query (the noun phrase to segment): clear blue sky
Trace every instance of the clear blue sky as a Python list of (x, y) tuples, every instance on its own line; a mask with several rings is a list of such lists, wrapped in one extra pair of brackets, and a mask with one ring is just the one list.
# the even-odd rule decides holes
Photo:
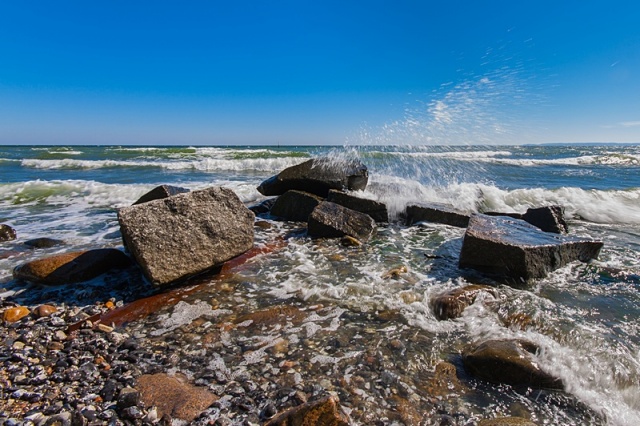
[(286, 144), (423, 143), (640, 142), (640, 3), (633, 1), (346, 1), (145, 1), (5, 1), (0, 4), (0, 144)]

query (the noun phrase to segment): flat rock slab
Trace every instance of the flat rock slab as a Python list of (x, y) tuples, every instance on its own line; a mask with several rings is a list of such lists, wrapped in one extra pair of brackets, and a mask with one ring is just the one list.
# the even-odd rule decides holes
[(339, 401), (334, 396), (327, 396), (317, 401), (309, 402), (293, 408), (277, 416), (266, 423), (265, 426), (348, 426), (350, 420), (340, 409)]
[(525, 386), (537, 388), (562, 389), (563, 385), (561, 380), (540, 369), (533, 357), (539, 349), (537, 345), (531, 342), (523, 340), (489, 340), (463, 353), (463, 363), (466, 371), (476, 377), (494, 383), (503, 383), (518, 386)]
[(469, 222), (470, 214), (457, 210), (450, 206), (438, 203), (415, 203), (407, 206), (406, 211), (406, 221), (407, 225), (412, 225), (419, 222), (430, 222), (444, 224), (459, 227), (466, 227)]
[(583, 238), (564, 236), (541, 231), (540, 229), (524, 221), (503, 216), (491, 216), (475, 213), (471, 218), (464, 237), (459, 263), (460, 268), (473, 268), (479, 271), (522, 282), (532, 279), (545, 277), (548, 273), (569, 263), (578, 260), (585, 262), (596, 257), (603, 246), (602, 242)]
[(172, 418), (180, 419), (185, 422), (190, 422), (194, 419), (214, 402), (219, 399), (216, 395), (210, 392), (204, 387), (199, 387), (189, 384), (185, 378), (178, 376), (172, 376), (162, 373), (150, 375), (143, 375), (138, 378), (136, 387), (140, 393), (140, 398), (147, 407), (156, 406), (158, 411), (158, 417), (168, 415)]
[(120, 209), (118, 215), (122, 235), (125, 243), (149, 280), (154, 284), (163, 285), (204, 272), (226, 261), (247, 251), (253, 246), (254, 228), (254, 214), (246, 208), (234, 192), (228, 188), (214, 187), (182, 194)]
[(295, 190), (290, 190), (277, 198), (270, 211), (271, 215), (282, 219), (292, 221), (307, 222), (309, 216), (313, 211), (323, 200), (321, 197), (307, 192)]
[(14, 278), (41, 284), (56, 285), (70, 284), (92, 279), (110, 270), (126, 268), (131, 265), (131, 259), (121, 251), (116, 249), (97, 249), (93, 250), (66, 253), (35, 260), (18, 266), (13, 271)]
[(172, 196), (180, 194), (189, 192), (189, 189), (168, 185), (161, 185), (156, 187), (139, 198), (133, 205), (140, 204), (159, 199), (163, 199)]
[(263, 181), (257, 189), (262, 194), (266, 196), (283, 194), (289, 190), (298, 190), (312, 193), (322, 197), (326, 197), (330, 189), (365, 190), (368, 180), (368, 168), (358, 160), (344, 160), (325, 158), (318, 158), (309, 160), (298, 165), (290, 167), (282, 171), (277, 175)]
[(350, 236), (362, 241), (369, 240), (376, 230), (376, 226), (375, 222), (369, 215), (352, 210), (334, 203), (324, 201), (317, 206), (309, 217), (308, 222), (308, 233), (311, 237), (318, 238), (340, 238), (346, 236)]
[(373, 218), (375, 222), (385, 223), (389, 221), (388, 210), (386, 204), (378, 201), (357, 197), (357, 196), (336, 190), (330, 190), (327, 199), (327, 201), (335, 203), (359, 212), (367, 214)]
[(35, 249), (44, 248), (50, 248), (56, 246), (64, 245), (65, 243), (64, 241), (56, 239), (45, 237), (40, 237), (42, 238), (37, 238), (26, 241), (23, 243), (27, 246)]
[(537, 424), (525, 418), (517, 417), (498, 417), (491, 419), (484, 419), (479, 422), (477, 426), (537, 426)]

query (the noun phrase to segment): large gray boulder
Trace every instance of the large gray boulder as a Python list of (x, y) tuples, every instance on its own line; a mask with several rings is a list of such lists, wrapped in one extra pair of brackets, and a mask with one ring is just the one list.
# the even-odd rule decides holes
[(134, 205), (145, 203), (153, 200), (166, 198), (177, 194), (189, 192), (189, 189), (168, 185), (161, 185), (154, 188), (150, 191), (145, 194), (136, 201)]
[(406, 221), (407, 225), (412, 225), (419, 222), (430, 222), (444, 224), (459, 227), (466, 227), (469, 221), (470, 213), (459, 211), (452, 207), (444, 204), (436, 203), (415, 203), (407, 206), (406, 211)]
[(338, 238), (346, 236), (350, 236), (362, 241), (368, 240), (376, 232), (376, 226), (375, 222), (369, 215), (355, 211), (331, 202), (324, 201), (315, 208), (308, 219), (308, 234), (313, 237), (320, 238)]
[(182, 194), (120, 209), (118, 217), (124, 242), (150, 281), (158, 285), (168, 284), (208, 270), (248, 250), (253, 246), (254, 228), (254, 214), (246, 208), (234, 192), (228, 188), (214, 187)]
[(358, 160), (345, 160), (325, 158), (318, 158), (309, 160), (298, 165), (290, 167), (282, 171), (277, 175), (263, 181), (257, 189), (262, 194), (266, 196), (283, 194), (289, 190), (299, 190), (312, 193), (322, 197), (326, 197), (330, 189), (336, 189), (361, 190), (365, 189), (368, 181), (368, 168)]
[(478, 378), (494, 383), (503, 383), (518, 386), (524, 386), (536, 388), (559, 389), (563, 387), (562, 381), (541, 369), (533, 356), (540, 350), (535, 343), (524, 340), (489, 340), (475, 347), (471, 348), (463, 353), (463, 362), (465, 370), (470, 374)]
[(374, 200), (362, 198), (337, 190), (330, 190), (327, 199), (327, 201), (335, 203), (359, 212), (367, 214), (372, 217), (375, 221), (384, 223), (389, 221), (388, 212), (386, 204)]
[(602, 242), (589, 239), (558, 235), (541, 231), (540, 229), (522, 220), (501, 216), (491, 216), (480, 214), (472, 214), (464, 238), (459, 263), (460, 268), (473, 268), (480, 271), (512, 279), (518, 282), (545, 277), (548, 273), (569, 263), (578, 260), (585, 262), (596, 257), (603, 246)]
[(290, 190), (277, 198), (270, 211), (271, 215), (285, 220), (294, 221), (306, 222), (309, 216), (312, 212), (323, 200), (322, 198), (316, 195), (302, 191)]

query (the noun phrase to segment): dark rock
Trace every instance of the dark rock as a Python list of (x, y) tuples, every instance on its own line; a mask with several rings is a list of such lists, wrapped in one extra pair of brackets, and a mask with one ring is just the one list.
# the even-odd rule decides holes
[(203, 387), (196, 387), (186, 382), (183, 378), (176, 376), (172, 376), (162, 373), (150, 375), (144, 375), (139, 377), (137, 387), (140, 391), (142, 400), (146, 406), (157, 406), (157, 411), (159, 416), (169, 415), (173, 418), (188, 422), (192, 421), (214, 402), (219, 398)]
[(138, 199), (133, 205), (136, 205), (159, 199), (163, 199), (179, 194), (184, 193), (188, 193), (190, 189), (168, 185), (163, 185), (156, 187)]
[(136, 406), (140, 403), (140, 392), (136, 389), (128, 387), (122, 389), (118, 397), (117, 404), (118, 409), (122, 410), (129, 407)]
[(224, 262), (249, 250), (253, 245), (254, 227), (254, 214), (244, 206), (235, 193), (228, 188), (213, 187), (203, 190), (195, 191), (120, 209), (118, 215), (122, 234), (125, 243), (141, 267), (144, 274), (150, 281), (158, 285), (163, 285), (207, 271)]
[(503, 383), (518, 386), (525, 386), (537, 388), (562, 389), (563, 385), (561, 380), (543, 371), (534, 361), (533, 356), (539, 349), (537, 345), (531, 342), (523, 340), (489, 340), (463, 354), (463, 363), (466, 371), (476, 377), (494, 383)]
[(474, 303), (478, 295), (482, 292), (490, 294), (494, 297), (497, 297), (497, 291), (492, 287), (481, 285), (469, 285), (445, 292), (433, 298), (431, 302), (435, 316), (440, 320), (453, 319), (461, 316), (464, 309)]
[(287, 190), (299, 190), (313, 193), (322, 197), (326, 197), (330, 189), (338, 189), (361, 190), (365, 189), (368, 181), (368, 168), (358, 160), (342, 160), (326, 158), (310, 159), (301, 164), (287, 168), (276, 175), (262, 182), (257, 190), (265, 196), (284, 194)]
[(13, 274), (14, 278), (44, 284), (57, 285), (74, 283), (89, 280), (113, 269), (122, 269), (131, 265), (131, 259), (121, 251), (116, 249), (94, 249), (96, 250), (83, 251), (61, 254), (36, 260), (20, 265), (14, 269)]
[(373, 200), (362, 198), (336, 190), (330, 190), (327, 199), (327, 201), (335, 203), (351, 209), (357, 211), (367, 214), (373, 218), (377, 222), (387, 223), (389, 219), (387, 208), (385, 204), (381, 202)]
[(293, 408), (279, 415), (265, 424), (265, 426), (291, 426), (295, 425), (334, 426), (346, 426), (350, 423), (348, 417), (342, 413), (336, 398), (332, 396), (328, 396), (314, 402), (310, 402)]
[(555, 205), (536, 208), (529, 208), (526, 213), (522, 214), (518, 213), (511, 213), (489, 212), (483, 213), (490, 216), (505, 216), (517, 219), (521, 219), (535, 226), (543, 231), (548, 232), (563, 234), (568, 232), (568, 226), (564, 218), (564, 210), (562, 206)]
[(117, 382), (112, 379), (106, 381), (99, 393), (103, 400), (107, 402), (113, 401), (117, 391)]
[(270, 215), (291, 221), (307, 222), (309, 216), (312, 212), (323, 200), (321, 197), (310, 193), (296, 190), (290, 190), (277, 198), (271, 209)]
[(330, 202), (325, 202), (319, 204), (309, 217), (308, 222), (308, 232), (310, 236), (322, 238), (339, 238), (347, 235), (356, 238), (361, 241), (366, 241), (376, 232), (376, 225), (373, 219), (367, 215)]
[(41, 237), (43, 238), (38, 238), (29, 240), (24, 242), (24, 244), (30, 247), (35, 248), (48, 248), (65, 244), (64, 241), (45, 237)]
[(563, 236), (547, 233), (521, 220), (498, 216), (473, 214), (464, 237), (459, 264), (461, 268), (469, 267), (488, 273), (522, 282), (530, 279), (545, 277), (548, 273), (573, 261), (578, 260), (585, 262), (596, 257), (603, 246), (602, 242), (582, 238)]
[(412, 225), (419, 222), (431, 222), (444, 224), (459, 227), (466, 227), (469, 221), (470, 214), (456, 210), (453, 207), (437, 203), (418, 203), (416, 204), (408, 205), (406, 209), (406, 221), (407, 225)]
[(0, 242), (7, 241), (15, 240), (16, 238), (16, 233), (15, 229), (14, 229), (8, 225), (4, 224), (0, 224)]
[(273, 197), (275, 198), (270, 198), (263, 201), (257, 204), (247, 207), (256, 215), (265, 214), (269, 213), (277, 198)]
[(563, 234), (568, 233), (568, 226), (564, 218), (564, 210), (561, 206), (553, 205), (554, 206), (549, 206), (537, 208), (529, 208), (522, 218), (527, 222), (541, 229), (542, 231)]

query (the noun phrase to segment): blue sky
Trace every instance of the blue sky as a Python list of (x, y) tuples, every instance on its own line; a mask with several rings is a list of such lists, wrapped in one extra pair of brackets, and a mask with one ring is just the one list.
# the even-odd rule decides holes
[(350, 1), (235, 2), (27, 1), (3, 2), (0, 6), (0, 144), (246, 144), (438, 143), (640, 142), (640, 3), (613, 1)]

